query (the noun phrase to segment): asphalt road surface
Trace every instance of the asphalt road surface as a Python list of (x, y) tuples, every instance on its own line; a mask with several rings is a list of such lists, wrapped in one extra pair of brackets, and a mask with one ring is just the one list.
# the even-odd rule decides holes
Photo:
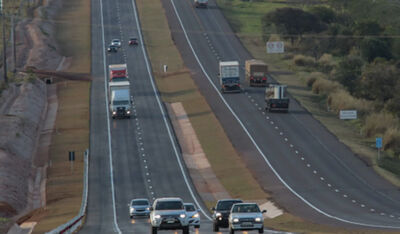
[(367, 165), (353, 154), (345, 145), (341, 143), (303, 108), (291, 97), (289, 113), (269, 113), (264, 111), (264, 89), (246, 87), (244, 80), (244, 71), (241, 71), (242, 82), (245, 91), (239, 94), (221, 94), (218, 79), (218, 61), (238, 60), (243, 67), (245, 60), (251, 57), (231, 31), (230, 27), (213, 0), (209, 2), (209, 9), (194, 9), (191, 1), (183, 0), (164, 0), (163, 4), (173, 33), (173, 38), (179, 49), (197, 84), (223, 126), (233, 144), (263, 187), (273, 193), (275, 199), (288, 210), (307, 219), (323, 223), (355, 227), (400, 229), (400, 191), (380, 177)]
[[(209, 220), (209, 213), (195, 191), (182, 162), (181, 156), (171, 127), (160, 99), (150, 72), (150, 65), (145, 52), (137, 18), (134, 2), (130, 0), (92, 0), (92, 72), (93, 80), (91, 90), (90, 150), (89, 185), (88, 207), (86, 221), (80, 233), (150, 233), (151, 228), (147, 218), (130, 220), (128, 212), (128, 202), (134, 198), (147, 198), (152, 201), (159, 197), (180, 197), (186, 202), (196, 203), (197, 207), (203, 210), (201, 228), (195, 233), (212, 233), (212, 224)], [(108, 111), (107, 82), (108, 64), (121, 64), (127, 64), (133, 99), (133, 116), (129, 119), (112, 120)], [(122, 39), (122, 48), (116, 53), (109, 53), (105, 52), (107, 46), (113, 38)], [(139, 46), (133, 47), (128, 46), (129, 37), (139, 37)], [(173, 231), (162, 231), (162, 233), (176, 233)]]

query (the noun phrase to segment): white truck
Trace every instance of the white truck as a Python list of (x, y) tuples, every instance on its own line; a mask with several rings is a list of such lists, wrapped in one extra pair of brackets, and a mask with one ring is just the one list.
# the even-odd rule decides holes
[(239, 69), (239, 62), (237, 61), (220, 61), (219, 64), (219, 78), (221, 87), (221, 91), (222, 93), (229, 92), (241, 92), (240, 80)]
[(286, 87), (285, 85), (271, 84), (266, 88), (265, 95), (266, 108), (264, 108), (268, 111), (279, 111), (288, 112), (290, 99), (286, 96)]
[(129, 81), (119, 81), (117, 82), (109, 82), (109, 106), (111, 114), (113, 119), (118, 118), (130, 118), (131, 113), (132, 99), (131, 95), (130, 94), (130, 85)]
[(202, 7), (207, 8), (208, 4), (208, 0), (194, 0), (194, 6), (197, 8)]

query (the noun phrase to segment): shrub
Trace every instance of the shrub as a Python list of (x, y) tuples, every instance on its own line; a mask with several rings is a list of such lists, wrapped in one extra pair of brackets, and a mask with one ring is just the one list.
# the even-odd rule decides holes
[(312, 72), (312, 73), (308, 75), (306, 82), (307, 86), (311, 88), (312, 87), (314, 83), (317, 79), (325, 77), (323, 73), (317, 72)]
[(373, 113), (366, 117), (365, 123), (364, 126), (364, 131), (367, 137), (375, 136), (378, 134), (384, 134), (387, 130), (395, 128), (399, 127), (398, 126), (398, 122), (396, 118), (391, 114), (387, 112), (381, 112), (377, 113)]
[(326, 53), (322, 55), (318, 61), (318, 66), (322, 72), (327, 73), (331, 72), (332, 70), (335, 66), (336, 65), (331, 54), (326, 54)]
[(337, 113), (341, 110), (348, 110), (353, 109), (357, 110), (359, 116), (362, 116), (372, 111), (373, 107), (372, 103), (363, 99), (358, 99), (350, 95), (348, 92), (343, 89), (339, 89), (334, 92), (331, 92), (328, 96), (328, 105), (331, 109)]
[(296, 55), (295, 57), (294, 55), (293, 61), (296, 66), (300, 66), (311, 67), (315, 66), (315, 62), (314, 58), (308, 56), (300, 55)]
[(383, 144), (383, 148), (384, 150), (391, 149), (393, 150), (395, 154), (399, 154), (400, 152), (400, 130), (397, 128), (390, 128), (386, 130), (383, 136), (382, 142)]
[(337, 90), (342, 86), (338, 83), (324, 78), (320, 78), (316, 79), (312, 86), (312, 91), (317, 94), (329, 94)]

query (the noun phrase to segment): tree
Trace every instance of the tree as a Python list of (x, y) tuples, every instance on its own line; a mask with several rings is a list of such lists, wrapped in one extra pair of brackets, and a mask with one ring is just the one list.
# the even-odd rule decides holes
[(310, 11), (311, 13), (319, 18), (320, 21), (325, 23), (328, 24), (332, 23), (336, 21), (336, 15), (335, 11), (330, 8), (323, 6), (315, 6), (310, 9)]
[(265, 27), (271, 24), (274, 24), (278, 33), (283, 35), (286, 38), (290, 38), (292, 45), (295, 39), (308, 32), (321, 32), (324, 28), (324, 26), (316, 16), (312, 14), (297, 8), (291, 8), (287, 7), (285, 8), (279, 8), (274, 11), (267, 14), (262, 18), (262, 23)]
[(362, 40), (360, 45), (361, 53), (364, 58), (370, 62), (372, 62), (375, 58), (379, 57), (389, 59), (393, 58), (392, 57), (391, 49), (389, 44), (385, 39), (367, 37)]
[(357, 56), (351, 55), (347, 57), (346, 57), (341, 61), (339, 63), (337, 71), (335, 75), (335, 79), (348, 89), (349, 93), (353, 95), (356, 91), (357, 87), (360, 77), (363, 65), (364, 64), (361, 58)]
[(392, 64), (382, 59), (378, 59), (370, 64), (366, 66), (361, 76), (360, 85), (361, 88), (360, 93), (362, 97), (371, 100), (375, 100), (384, 103), (389, 100), (395, 97), (396, 85), (397, 85), (400, 74), (399, 70)]
[(354, 28), (354, 33), (355, 35), (366, 36), (379, 36), (384, 30), (384, 29), (378, 22), (371, 20), (368, 20), (364, 21), (355, 23)]

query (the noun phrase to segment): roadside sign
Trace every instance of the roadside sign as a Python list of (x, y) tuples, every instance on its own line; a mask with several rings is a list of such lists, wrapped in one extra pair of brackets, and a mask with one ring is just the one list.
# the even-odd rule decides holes
[(274, 42), (268, 42), (266, 43), (267, 53), (284, 53), (284, 42), (282, 41), (276, 41)]
[(357, 119), (357, 110), (340, 110), (340, 119)]
[(382, 139), (383, 138), (379, 137), (377, 138), (376, 139), (376, 148), (381, 149), (382, 147)]

